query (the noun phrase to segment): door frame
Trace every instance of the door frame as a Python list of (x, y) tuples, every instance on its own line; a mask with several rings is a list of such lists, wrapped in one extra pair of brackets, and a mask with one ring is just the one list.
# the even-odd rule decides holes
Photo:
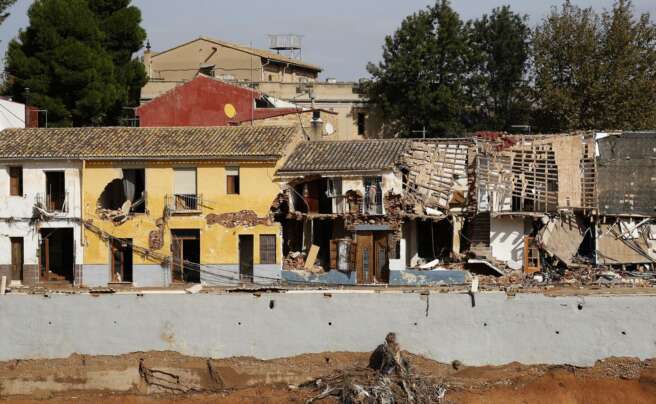
[[(239, 266), (238, 265), (239, 275), (239, 279), (243, 281), (245, 280), (247, 281), (254, 282), (254, 251), (255, 253), (254, 244), (254, 235), (250, 234), (240, 234), (238, 240)], [(245, 259), (245, 254), (247, 254), (246, 247), (250, 243), (250, 257), (247, 259)]]
[[(199, 247), (199, 261), (202, 254), (200, 233), (200, 229), (171, 229), (171, 276), (171, 283), (186, 283), (184, 273), (185, 269), (184, 264), (184, 240), (191, 240), (198, 241)], [(175, 269), (176, 263), (180, 266), (179, 277), (177, 280), (175, 276)], [(178, 245), (177, 250), (177, 256), (178, 260), (176, 260), (176, 244)], [(200, 262), (196, 264), (200, 264)]]
[[(12, 269), (11, 274), (11, 280), (18, 281), (23, 281), (23, 271), (25, 258), (24, 255), (24, 237), (10, 237), (11, 249), (11, 265)], [(20, 264), (14, 263), (15, 257), (15, 242), (20, 245)], [(16, 268), (18, 265), (18, 269)]]

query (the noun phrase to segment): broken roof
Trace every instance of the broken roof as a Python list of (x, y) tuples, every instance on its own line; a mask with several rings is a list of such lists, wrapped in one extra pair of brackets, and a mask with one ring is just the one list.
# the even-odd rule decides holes
[(289, 126), (285, 127), (274, 126), (256, 127), (192, 127), (158, 128), (105, 127), (83, 128), (48, 128), (6, 129), (0, 133), (0, 160), (33, 159), (88, 159), (109, 160), (114, 159), (129, 160), (196, 159), (267, 160), (278, 160), (297, 133), (297, 128)]
[(379, 171), (392, 168), (400, 159), (403, 153), (413, 141), (409, 139), (369, 139), (367, 140), (333, 141), (312, 141), (299, 144), (276, 174), (280, 176), (291, 176), (313, 174), (320, 174), (328, 172), (361, 171)]

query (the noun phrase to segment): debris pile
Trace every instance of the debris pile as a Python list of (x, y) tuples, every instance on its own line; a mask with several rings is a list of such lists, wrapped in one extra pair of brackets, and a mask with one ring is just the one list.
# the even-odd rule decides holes
[(301, 252), (291, 252), (283, 259), (283, 270), (303, 270), (305, 267), (305, 255)]
[(132, 206), (132, 202), (128, 200), (123, 203), (120, 209), (115, 210), (104, 208), (99, 204), (97, 207), (97, 213), (101, 220), (109, 220), (116, 224), (121, 224), (125, 222), (129, 219)]
[(312, 388), (318, 391), (317, 395), (307, 400), (306, 404), (313, 403), (329, 397), (333, 397), (343, 404), (384, 404), (407, 403), (425, 404), (446, 403), (445, 398), (447, 390), (443, 383), (437, 383), (430, 378), (413, 373), (409, 363), (403, 355), (394, 333), (389, 333), (384, 342), (372, 353), (368, 368), (358, 368), (340, 371), (329, 377), (316, 379), (301, 386)]

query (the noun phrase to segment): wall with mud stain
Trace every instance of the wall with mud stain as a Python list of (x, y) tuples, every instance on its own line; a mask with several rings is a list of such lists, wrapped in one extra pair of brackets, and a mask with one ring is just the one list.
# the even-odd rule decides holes
[(191, 356), (219, 358), (246, 356), (267, 359), (330, 351), (368, 352), (379, 343), (389, 331), (397, 332), (403, 347), (409, 351), (442, 362), (457, 360), (469, 365), (498, 365), (516, 361), (528, 364), (568, 364), (588, 366), (597, 360), (613, 356), (629, 356), (643, 359), (656, 357), (656, 295), (622, 295), (550, 297), (538, 294), (520, 294), (510, 297), (501, 292), (478, 293), (474, 300), (466, 293), (422, 293), (395, 291), (344, 290), (297, 291), (283, 293), (203, 293), (199, 294), (145, 293), (103, 295), (75, 294), (28, 295), (12, 294), (0, 296), (0, 325), (3, 331), (0, 360), (63, 358), (75, 353), (87, 355), (117, 355), (133, 352), (173, 350)]

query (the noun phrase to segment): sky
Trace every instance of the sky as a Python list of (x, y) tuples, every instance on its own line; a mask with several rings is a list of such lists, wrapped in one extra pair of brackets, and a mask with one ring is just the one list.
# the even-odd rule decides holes
[[(268, 48), (268, 35), (292, 33), (303, 35), (303, 60), (324, 67), (323, 78), (335, 78), (339, 80), (354, 80), (367, 76), (366, 69), (367, 62), (379, 62), (385, 36), (394, 32), (406, 16), (435, 2), (418, 0), (333, 0), (329, 1), (305, 0), (242, 0), (238, 1), (214, 0), (132, 0), (142, 10), (143, 24), (154, 51), (161, 51), (198, 37), (202, 35), (261, 48)], [(531, 26), (538, 24), (548, 14), (551, 7), (561, 5), (563, 0), (452, 0), (452, 5), (464, 20), (476, 18), (496, 7), (508, 4), (516, 12), (528, 15)], [(33, 0), (19, 0), (10, 10), (11, 15), (0, 28), (0, 56), (5, 54), (7, 43), (28, 23), (27, 10)], [(611, 7), (614, 0), (572, 0), (581, 7), (592, 7), (600, 11)], [(648, 12), (656, 18), (656, 0), (633, 0), (637, 13)]]

